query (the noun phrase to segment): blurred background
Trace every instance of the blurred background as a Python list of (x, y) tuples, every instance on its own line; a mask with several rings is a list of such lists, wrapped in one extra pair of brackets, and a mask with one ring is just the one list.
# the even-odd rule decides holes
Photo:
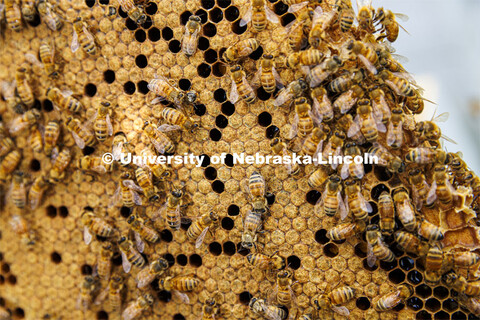
[[(398, 54), (407, 57), (409, 61), (402, 64), (413, 75), (417, 83), (425, 89), (424, 97), (435, 102), (436, 106), (426, 102), (425, 111), (420, 118), (430, 120), (436, 107), (436, 115), (446, 112), (450, 113), (449, 121), (440, 124), (443, 134), (456, 141), (456, 145), (445, 141), (445, 146), (449, 152), (462, 151), (464, 159), (473, 171), (480, 175), (480, 0), (373, 0), (372, 4), (374, 8), (383, 7), (395, 13), (402, 13), (409, 17), (408, 21), (397, 20), (410, 34), (400, 30), (399, 38), (393, 44)], [(355, 8), (354, 0), (351, 1)]]

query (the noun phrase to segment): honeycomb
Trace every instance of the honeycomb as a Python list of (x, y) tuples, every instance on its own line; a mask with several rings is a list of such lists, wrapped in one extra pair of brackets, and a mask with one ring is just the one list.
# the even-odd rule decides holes
[[(396, 256), (392, 263), (379, 262), (372, 268), (366, 263), (367, 249), (364, 233), (341, 241), (331, 241), (325, 234), (338, 223), (338, 218), (313, 214), (313, 208), (324, 189), (313, 190), (306, 180), (316, 168), (312, 165), (306, 165), (298, 176), (291, 176), (285, 166), (232, 164), (233, 153), (271, 154), (270, 143), (275, 136), (287, 137), (295, 113), (271, 106), (272, 95), (257, 89), (258, 101), (250, 106), (243, 101), (233, 104), (227, 98), (231, 83), (228, 68), (221, 57), (227, 48), (242, 39), (254, 37), (262, 44), (243, 64), (244, 70), (252, 70), (263, 52), (279, 54), (289, 52), (284, 26), (297, 18), (282, 1), (267, 3), (280, 18), (282, 28), (269, 23), (265, 31), (255, 35), (239, 22), (248, 1), (240, 0), (166, 0), (145, 2), (146, 23), (139, 28), (120, 8), (118, 14), (110, 14), (119, 4), (109, 0), (60, 0), (57, 7), (64, 13), (65, 25), (60, 31), (51, 32), (37, 16), (19, 34), (4, 27), (0, 75), (1, 81), (11, 81), (18, 65), (29, 66), (29, 82), (35, 94), (34, 108), (42, 110), (43, 122), (62, 118), (44, 94), (52, 82), (41, 68), (26, 61), (25, 54), (37, 52), (41, 41), (46, 39), (54, 44), (61, 76), (53, 82), (56, 87), (69, 89), (80, 99), (86, 110), (82, 116), (84, 122), (93, 115), (99, 102), (113, 97), (116, 104), (113, 118), (114, 132), (126, 132), (129, 139), (136, 139), (136, 151), (140, 151), (148, 141), (143, 137), (137, 138), (144, 120), (159, 117), (149, 103), (155, 96), (148, 88), (148, 82), (158, 74), (173, 79), (181, 90), (194, 90), (200, 94), (191, 116), (203, 129), (196, 134), (172, 133), (177, 154), (192, 153), (206, 156), (200, 168), (192, 164), (174, 165), (174, 183), (183, 185), (192, 202), (181, 214), (193, 218), (215, 209), (221, 217), (220, 224), (197, 250), (186, 234), (189, 223), (183, 223), (180, 231), (172, 232), (161, 222), (155, 225), (161, 237), (160, 243), (146, 246), (145, 255), (148, 262), (154, 256), (165, 257), (171, 266), (168, 273), (172, 275), (193, 273), (202, 283), (199, 289), (189, 294), (190, 304), (181, 303), (171, 292), (159, 289), (158, 280), (144, 290), (155, 295), (155, 304), (143, 316), (149, 319), (200, 319), (205, 299), (215, 296), (222, 311), (219, 318), (232, 319), (261, 318), (247, 309), (252, 297), (267, 297), (275, 284), (275, 278), (249, 265), (245, 258), (249, 251), (241, 246), (244, 216), (252, 208), (243, 186), (253, 171), (257, 170), (266, 178), (269, 210), (258, 241), (261, 252), (269, 255), (278, 250), (294, 273), (297, 316), (313, 310), (313, 299), (331, 284), (352, 286), (356, 291), (355, 298), (344, 305), (350, 310), (350, 319), (479, 319), (457, 302), (457, 292), (442, 283), (433, 288), (424, 283), (424, 259), (407, 254), (395, 246), (392, 239), (385, 240)], [(118, 230), (128, 230), (126, 219), (130, 213), (129, 208), (108, 206), (119, 183), (120, 167), (113, 174), (97, 174), (76, 169), (73, 164), (83, 155), (99, 156), (111, 150), (111, 140), (79, 150), (70, 134), (63, 130), (61, 142), (75, 153), (65, 179), (47, 190), (39, 208), (21, 212), (37, 235), (36, 245), (27, 248), (8, 224), (18, 210), (8, 199), (2, 203), (0, 249), (0, 305), (16, 319), (116, 319), (120, 316), (105, 304), (92, 304), (85, 312), (78, 307), (80, 288), (85, 276), (92, 274), (104, 239), (98, 237), (89, 245), (84, 244), (81, 217), (84, 208), (89, 207), (115, 220)], [(374, 209), (369, 215), (370, 223), (378, 223), (377, 200), (382, 191), (389, 191), (398, 186), (399, 180), (382, 167), (365, 165), (362, 192)], [(452, 211), (424, 210), (431, 222), (451, 231), (446, 233), (444, 247), (479, 247), (473, 226), (459, 228), (465, 220), (449, 226)], [(43, 154), (31, 151), (28, 131), (15, 136), (16, 148), (23, 152), (19, 170), (27, 172), (29, 181), (52, 168), (51, 160)], [(72, 34), (71, 21), (80, 15), (93, 31), (100, 54), (91, 58), (82, 50), (72, 53), (70, 46)], [(380, 313), (372, 307), (379, 296), (392, 291), (402, 282), (414, 286), (414, 295), (390, 311)], [(187, 20), (193, 14), (202, 17), (202, 32), (195, 55), (187, 58), (181, 51), (181, 41)], [(141, 291), (136, 288), (135, 269), (125, 279), (124, 308), (138, 297)], [(16, 116), (2, 100), (0, 109), (3, 123), (10, 124)], [(292, 69), (279, 68), (280, 75), (287, 84), (298, 76)], [(227, 153), (226, 164), (211, 164), (210, 156)], [(121, 272), (121, 257), (116, 253), (112, 259), (115, 271)], [(5, 195), (10, 184), (6, 182), (1, 190)], [(147, 216), (158, 207), (147, 206)]]

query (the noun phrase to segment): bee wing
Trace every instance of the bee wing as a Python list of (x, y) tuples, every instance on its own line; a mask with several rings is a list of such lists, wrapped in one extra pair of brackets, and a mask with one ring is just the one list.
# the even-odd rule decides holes
[(347, 179), (349, 175), (349, 165), (347, 164), (342, 164), (341, 173), (340, 175), (343, 180)]
[(108, 295), (109, 290), (109, 286), (107, 285), (97, 296), (94, 301), (95, 306), (96, 305), (100, 305), (105, 299)]
[(314, 212), (317, 216), (318, 215), (323, 212), (324, 205), (324, 201), (326, 197), (327, 193), (328, 192), (323, 192), (320, 198), (318, 199), (316, 205), (315, 203)]
[(289, 133), (288, 139), (290, 140), (294, 138), (297, 134), (298, 126), (299, 119), (298, 114), (295, 114), (291, 129)]
[(340, 190), (337, 194), (338, 208), (339, 214), (342, 221), (346, 218), (348, 214), (348, 210), (346, 204), (347, 203), (343, 201)]
[(400, 19), (401, 20), (405, 22), (409, 20), (409, 16), (405, 14), (399, 13), (394, 13), (395, 17)]
[(132, 302), (122, 313), (122, 320), (131, 320), (135, 318), (138, 314), (138, 311), (136, 311), (136, 302)]
[(359, 195), (360, 199), (362, 200), (361, 202), (361, 206), (363, 210), (369, 212), (367, 213), (371, 213), (373, 210), (373, 209), (369, 202), (366, 201), (363, 197), (364, 196)]
[(198, 237), (196, 241), (195, 247), (198, 249), (202, 244), (207, 233), (209, 229), (209, 227), (206, 227)]
[(163, 124), (159, 126), (158, 129), (159, 130), (163, 132), (167, 132), (177, 130), (181, 130), (181, 127), (177, 125)]
[(129, 273), (131, 269), (131, 264), (128, 260), (126, 254), (122, 251), (121, 250), (122, 262), (122, 266), (125, 273)]
[(191, 303), (190, 302), (189, 298), (187, 294), (179, 291), (177, 290), (172, 290), (173, 294), (183, 302), (183, 303), (187, 304)]
[(437, 185), (435, 180), (434, 180), (431, 186), (427, 195), (426, 202), (427, 205), (429, 205), (433, 203), (436, 199), (437, 198), (436, 193)]
[(121, 142), (112, 147), (112, 153), (114, 160), (118, 161), (120, 160), (120, 156), (122, 152), (123, 147), (123, 143)]
[(357, 134), (360, 130), (359, 119), (359, 115), (357, 115), (354, 121), (350, 127), (347, 132), (347, 135), (349, 138), (352, 137)]
[(383, 133), (386, 132), (386, 128), (382, 121), (381, 122), (381, 118), (376, 118), (375, 120), (377, 128), (378, 131)]
[[(288, 12), (292, 13), (296, 12), (300, 10), (306, 6), (307, 6), (309, 2), (307, 1), (305, 2), (303, 2), (291, 5), (288, 10)], [(320, 9), (322, 8), (318, 7), (316, 8), (320, 8)]]
[(376, 261), (376, 257), (373, 252), (373, 248), (371, 244), (369, 242), (367, 245), (367, 263), (369, 267), (373, 267), (374, 266)]
[(377, 70), (373, 64), (364, 56), (360, 54), (357, 54), (358, 59), (361, 61), (369, 72), (375, 75), (377, 74)]
[(450, 138), (449, 137), (442, 134), (441, 137), (442, 139), (449, 142), (453, 144), (457, 144), (458, 143), (454, 140)]
[(239, 97), (238, 95), (236, 83), (232, 79), (230, 95), (230, 100), (233, 104), (237, 102)]
[(71, 47), (70, 45), (71, 50), (73, 53), (76, 52), (79, 48), (78, 35), (74, 28), (73, 32), (72, 37)]
[(273, 304), (278, 293), (279, 288), (278, 284), (276, 284), (269, 295), (267, 300), (267, 304)]
[(323, 119), (323, 115), (320, 112), (320, 103), (319, 103), (317, 98), (313, 98), (312, 101), (313, 99), (312, 111), (315, 117), (316, 117), (321, 123)]
[(272, 72), (276, 81), (276, 87), (279, 88), (283, 88), (284, 86), (283, 81), (281, 77), (277, 71), (275, 67), (273, 67), (272, 70)]
[(94, 171), (100, 174), (103, 174), (107, 172), (107, 169), (102, 165), (98, 165), (100, 166), (95, 166), (91, 168)]
[(331, 306), (331, 309), (335, 312), (343, 316), (348, 317), (350, 315), (350, 311), (344, 306)]
[(32, 64), (37, 66), (39, 67), (43, 67), (43, 65), (37, 58), (34, 54), (30, 53), (26, 53), (25, 55), (25, 59)]
[(286, 88), (284, 88), (280, 90), (273, 104), (275, 106), (282, 106), (288, 100), (291, 95), (291, 94), (288, 93), (288, 89)]
[(121, 198), (121, 194), (120, 190), (121, 190), (120, 186), (118, 186), (113, 196), (112, 196), (108, 206), (108, 208), (110, 208), (114, 206), (119, 202)]
[(261, 82), (260, 80), (262, 71), (262, 67), (260, 66), (251, 81), (252, 87), (255, 89), (259, 88), (261, 86)]
[(141, 206), (142, 205), (142, 201), (140, 195), (136, 192), (134, 190), (130, 190), (132, 193), (133, 198), (134, 202), (137, 206)]
[(145, 245), (145, 244), (142, 239), (139, 233), (138, 232), (134, 232), (134, 236), (137, 249), (140, 253), (143, 253)]
[(150, 268), (148, 267), (146, 267), (144, 268), (138, 272), (136, 280), (137, 282), (137, 288), (142, 288), (149, 284), (153, 279), (152, 275), (150, 273)]
[(91, 243), (92, 239), (92, 235), (89, 231), (88, 227), (85, 226), (84, 229), (83, 235), (85, 244), (89, 245)]
[(95, 41), (94, 37), (86, 27), (84, 25), (83, 30), (83, 31), (85, 35), (90, 41), (94, 43)]
[(113, 134), (113, 127), (111, 122), (110, 115), (107, 114), (106, 117), (107, 131), (109, 136), (112, 136)]
[(447, 121), (449, 117), (449, 113), (447, 112), (445, 112), (441, 114), (432, 119), (431, 121), (436, 122), (445, 122)]
[(76, 134), (75, 132), (71, 131), (72, 136), (74, 139), (74, 140), (79, 148), (84, 149), (85, 147), (85, 141)]
[(143, 192), (143, 189), (139, 186), (135, 184), (133, 180), (127, 179), (129, 180), (123, 180), (123, 185), (131, 189), (132, 190), (139, 192)]
[(386, 141), (388, 146), (392, 146), (392, 144), (394, 144), (396, 140), (396, 135), (394, 131), (394, 127), (392, 122), (390, 122), (388, 126), (387, 134), (386, 137)]
[(267, 19), (271, 22), (275, 24), (278, 24), (280, 21), (278, 17), (269, 7), (265, 5), (265, 11)]
[(250, 5), (247, 9), (246, 13), (245, 14), (241, 19), (238, 26), (243, 27), (246, 25), (251, 21), (252, 15), (252, 6)]

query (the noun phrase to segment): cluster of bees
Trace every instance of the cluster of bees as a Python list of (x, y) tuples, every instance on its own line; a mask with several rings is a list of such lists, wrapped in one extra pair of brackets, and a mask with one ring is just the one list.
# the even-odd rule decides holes
[[(458, 154), (443, 152), (441, 140), (445, 139), (435, 121), (445, 120), (445, 114), (431, 120), (416, 123), (413, 116), (423, 111), (424, 101), (421, 90), (394, 56), (390, 43), (397, 39), (401, 25), (395, 20), (401, 16), (383, 8), (374, 9), (367, 1), (358, 4), (358, 14), (354, 11), (350, 0), (338, 0), (330, 7), (320, 1), (284, 0), (297, 18), (286, 27), (288, 35), (288, 52), (274, 57), (273, 53), (263, 53), (256, 70), (245, 70), (242, 64), (262, 44), (255, 37), (242, 40), (227, 48), (221, 57), (229, 66), (232, 86), (229, 97), (232, 103), (242, 100), (248, 104), (256, 103), (258, 88), (275, 95), (268, 106), (289, 112), (293, 105), (290, 132), (272, 139), (271, 149), (274, 154), (283, 155), (295, 152), (309, 156), (358, 156), (366, 152), (379, 158), (378, 166), (394, 177), (397, 186), (391, 192), (383, 191), (378, 198), (379, 221), (373, 221), (369, 215), (373, 210), (362, 190), (365, 171), (363, 164), (319, 165), (308, 178), (308, 184), (322, 194), (313, 210), (313, 215), (339, 217), (339, 223), (327, 232), (327, 238), (337, 241), (364, 234), (367, 244), (367, 264), (372, 267), (378, 261), (393, 262), (395, 255), (386, 243), (394, 241), (405, 251), (425, 261), (425, 283), (434, 286), (441, 282), (458, 291), (460, 300), (475, 314), (480, 315), (480, 282), (475, 278), (480, 257), (477, 253), (461, 249), (443, 251), (444, 230), (424, 218), (423, 209), (470, 211), (474, 217), (479, 210), (480, 179), (470, 170)], [(139, 166), (121, 164), (120, 155), (137, 151), (132, 141), (142, 135), (150, 142), (140, 153), (144, 157), (174, 153), (176, 146), (170, 135), (171, 130), (193, 135), (201, 128), (189, 115), (189, 109), (197, 100), (197, 92), (180, 90), (171, 80), (157, 75), (147, 86), (158, 97), (150, 103), (168, 102), (158, 113), (161, 123), (146, 118), (141, 131), (131, 140), (122, 132), (114, 132), (112, 123), (115, 107), (111, 97), (100, 102), (93, 117), (85, 123), (85, 107), (70, 91), (51, 85), (44, 94), (54, 105), (60, 119), (43, 123), (41, 112), (34, 108), (35, 98), (29, 79), (28, 66), (19, 66), (11, 82), (2, 82), (2, 94), (8, 109), (17, 114), (11, 123), (0, 122), (0, 180), (5, 190), (10, 184), (9, 199), (17, 210), (11, 217), (11, 225), (26, 244), (33, 245), (37, 237), (26, 219), (25, 211), (37, 209), (46, 190), (65, 179), (69, 166), (98, 175), (121, 170), (118, 186), (109, 207), (122, 206), (130, 210), (125, 229), (96, 209), (86, 207), (80, 216), (87, 246), (95, 239), (103, 241), (93, 275), (85, 276), (80, 288), (79, 307), (85, 311), (95, 304), (107, 303), (112, 311), (121, 313), (124, 320), (135, 319), (151, 309), (155, 299), (147, 289), (155, 280), (161, 289), (170, 291), (186, 303), (190, 302), (187, 294), (201, 286), (194, 274), (171, 274), (167, 260), (153, 253), (146, 259), (147, 247), (161, 241), (157, 225), (164, 225), (174, 232), (181, 228), (183, 210), (192, 203), (181, 185), (175, 184), (175, 172), (163, 163), (149, 163)], [(252, 208), (243, 218), (242, 246), (252, 252), (246, 256), (246, 262), (256, 268), (276, 275), (276, 284), (268, 298), (253, 297), (248, 305), (251, 312), (272, 320), (293, 319), (333, 319), (335, 312), (346, 317), (351, 312), (343, 305), (355, 297), (354, 287), (341, 286), (312, 298), (312, 312), (307, 314), (295, 312), (294, 276), (285, 259), (276, 252), (271, 255), (262, 254), (257, 244), (263, 221), (268, 214), (267, 181), (255, 170), (248, 179), (247, 188)], [(29, 23), (38, 14), (50, 30), (57, 31), (65, 27), (66, 20), (62, 12), (48, 0), (24, 1), (5, 0), (0, 10), (5, 12), (5, 24), (16, 33), (23, 29), (22, 18)], [(43, 153), (52, 159), (52, 165), (29, 183), (29, 174), (17, 169), (22, 159), (21, 151), (16, 147), (15, 137), (27, 131), (33, 153)], [(252, 0), (240, 22), (241, 27), (248, 25), (253, 33), (261, 33), (269, 23), (278, 24), (279, 20), (264, 0)], [(82, 49), (88, 57), (97, 57), (99, 50), (87, 23), (79, 17), (72, 21), (72, 52)], [(54, 45), (45, 41), (40, 44), (38, 57), (30, 53), (25, 57), (31, 64), (41, 66), (53, 84), (60, 76)], [(187, 229), (187, 236), (200, 249), (208, 232), (218, 227), (219, 215), (213, 210), (196, 218)], [(181, 51), (188, 56), (194, 56), (202, 29), (200, 17), (193, 15), (186, 22)], [(379, 311), (390, 310), (413, 294), (413, 287), (403, 283), (396, 290), (378, 298), (373, 306)], [(70, 135), (79, 149), (110, 141), (114, 162), (108, 165), (98, 156), (76, 156), (75, 147), (66, 147)], [(122, 0), (118, 3), (130, 19), (140, 25), (147, 20), (142, 1)], [(133, 268), (138, 290), (137, 299), (124, 306), (125, 277)], [(203, 304), (202, 320), (225, 316), (213, 296)], [(294, 70), (299, 77), (285, 86), (276, 68)], [(120, 252), (124, 274), (117, 270), (113, 271), (112, 257)], [(297, 163), (286, 167), (291, 176), (300, 176), (303, 170)], [(471, 203), (464, 203), (463, 190), (470, 190), (474, 197)], [(156, 208), (153, 214), (146, 214), (149, 206)], [(250, 72), (255, 75), (249, 81), (247, 76)]]

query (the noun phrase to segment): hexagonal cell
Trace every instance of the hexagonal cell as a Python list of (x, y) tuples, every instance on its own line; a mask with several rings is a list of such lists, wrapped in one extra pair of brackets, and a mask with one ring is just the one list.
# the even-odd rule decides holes
[(424, 309), (416, 314), (416, 320), (432, 320), (432, 315), (426, 311)]
[(450, 313), (458, 309), (458, 303), (455, 299), (451, 298), (447, 299), (442, 302), (442, 308), (448, 312), (450, 312)]
[(415, 288), (415, 294), (424, 299), (425, 299), (431, 296), (432, 294), (432, 289), (428, 286), (424, 284), (421, 284)]
[(417, 297), (413, 296), (415, 297), (408, 298), (406, 302), (407, 306), (415, 311), (417, 311), (423, 308), (424, 305), (422, 300)]

